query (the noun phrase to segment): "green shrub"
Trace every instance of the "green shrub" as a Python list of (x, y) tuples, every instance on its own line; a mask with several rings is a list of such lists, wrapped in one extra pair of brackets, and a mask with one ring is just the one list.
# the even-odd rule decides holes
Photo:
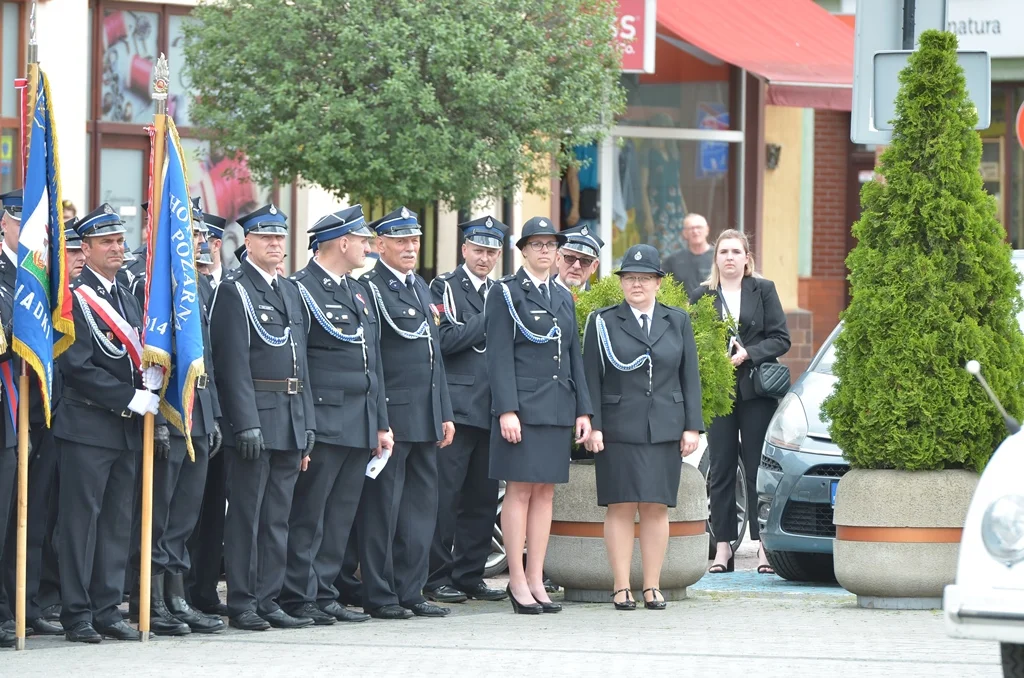
[[(702, 391), (702, 409), (705, 425), (708, 426), (713, 418), (730, 413), (733, 405), (734, 385), (734, 370), (725, 350), (727, 339), (726, 326), (717, 312), (710, 297), (702, 297), (696, 305), (690, 306), (683, 286), (675, 281), (670, 274), (664, 278), (657, 296), (658, 301), (667, 306), (675, 306), (688, 311), (692, 321), (697, 348)], [(576, 304), (577, 318), (581, 336), (590, 313), (600, 308), (620, 304), (624, 298), (618, 276), (612, 275), (601, 279), (593, 284), (591, 289), (578, 293)]]
[(1015, 317), (1021, 308), (1018, 283), (1004, 229), (996, 218), (995, 200), (985, 192), (979, 171), (982, 143), (975, 129), (977, 114), (967, 95), (964, 74), (956, 59), (957, 40), (950, 32), (927, 31), (900, 78), (892, 143), (881, 157), (880, 172), (885, 181), (867, 183), (862, 190), (863, 215), (852, 230), (859, 243), (848, 257), (852, 301), (842, 316), (844, 327), (836, 342), (837, 388), (823, 405), (833, 439), (854, 467), (917, 470), (956, 468), (982, 470), (1006, 432), (996, 411), (963, 366), (970, 358), (979, 360), (991, 385), (1011, 413), (1024, 412), (1024, 340)]

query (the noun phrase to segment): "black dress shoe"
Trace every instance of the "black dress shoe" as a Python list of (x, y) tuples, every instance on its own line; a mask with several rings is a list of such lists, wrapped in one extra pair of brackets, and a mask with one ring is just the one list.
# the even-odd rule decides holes
[(468, 600), (467, 594), (453, 586), (443, 585), (434, 589), (425, 589), (423, 593), (426, 598), (433, 601), (443, 603), (462, 603)]
[(314, 620), (308, 617), (302, 616), (294, 617), (288, 614), (281, 609), (277, 609), (269, 614), (259, 615), (273, 627), (281, 629), (289, 629), (302, 628), (308, 626), (313, 625)]
[(225, 604), (219, 602), (211, 605), (193, 605), (193, 608), (208, 616), (215, 617), (224, 617), (229, 615), (228, 609)]
[(438, 606), (428, 602), (419, 602), (407, 608), (411, 610), (414, 615), (424, 617), (443, 617), (450, 614), (450, 609)]
[(164, 580), (166, 609), (174, 618), (188, 626), (192, 632), (208, 634), (219, 633), (227, 627), (219, 616), (212, 616), (203, 614), (192, 608), (184, 598), (184, 574), (165, 573)]
[(332, 601), (321, 609), (323, 612), (334, 617), (337, 621), (346, 622), (362, 622), (371, 619), (370, 615), (346, 608), (336, 601)]
[(71, 642), (79, 642), (93, 644), (102, 642), (102, 637), (95, 629), (90, 622), (85, 621), (81, 621), (76, 623), (69, 629), (65, 631), (65, 639)]
[(504, 601), (507, 597), (506, 592), (500, 589), (492, 588), (488, 587), (484, 582), (480, 582), (476, 586), (460, 589), (468, 598), (485, 601)]
[(5, 629), (0, 628), (0, 648), (4, 648), (15, 647), (16, 643), (16, 634)]
[(55, 604), (46, 607), (42, 611), (41, 617), (48, 621), (59, 621), (62, 609), (61, 604)]
[(248, 610), (240, 614), (230, 618), (229, 625), (240, 630), (253, 631), (266, 631), (272, 627), (269, 623), (253, 611)]
[(288, 609), (288, 614), (295, 618), (307, 618), (312, 619), (314, 625), (333, 625), (337, 620), (333, 615), (326, 613), (319, 608), (315, 603), (308, 602), (297, 608)]
[(562, 605), (558, 603), (550, 602), (540, 602), (541, 607), (543, 613), (559, 613), (562, 609)]
[(126, 622), (122, 620), (110, 626), (100, 626), (95, 629), (101, 636), (117, 640), (128, 641), (141, 641), (141, 633)]
[(64, 630), (62, 626), (48, 621), (40, 617), (28, 623), (30, 627), (36, 634), (43, 636), (58, 636), (64, 634)]
[(366, 610), (372, 618), (392, 620), (408, 619), (414, 616), (413, 612), (398, 605), (392, 604)]

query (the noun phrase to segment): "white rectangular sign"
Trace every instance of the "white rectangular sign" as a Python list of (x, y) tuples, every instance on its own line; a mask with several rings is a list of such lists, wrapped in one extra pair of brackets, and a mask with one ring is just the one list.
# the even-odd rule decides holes
[(947, 30), (957, 35), (960, 50), (976, 50), (987, 51), (992, 58), (1024, 56), (1024, 0), (948, 0)]

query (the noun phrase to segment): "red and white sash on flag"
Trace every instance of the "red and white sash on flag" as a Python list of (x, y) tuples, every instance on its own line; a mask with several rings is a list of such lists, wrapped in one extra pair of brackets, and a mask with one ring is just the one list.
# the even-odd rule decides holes
[(112, 306), (108, 301), (98, 296), (95, 290), (84, 284), (80, 284), (74, 291), (81, 302), (87, 304), (93, 312), (103, 320), (126, 349), (132, 362), (137, 369), (141, 370), (142, 347), (138, 331), (127, 322)]

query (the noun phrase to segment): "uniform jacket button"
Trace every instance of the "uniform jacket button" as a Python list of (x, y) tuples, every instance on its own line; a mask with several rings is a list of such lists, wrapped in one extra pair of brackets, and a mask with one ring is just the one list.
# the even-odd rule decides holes
[(645, 394), (647, 397), (651, 397), (652, 393), (652, 392), (648, 390), (648, 391), (645, 392)]
[(558, 378), (558, 376), (557, 375), (553, 375), (553, 380), (557, 380)]
[(385, 402), (389, 402), (389, 398), (387, 396), (385, 399)]

